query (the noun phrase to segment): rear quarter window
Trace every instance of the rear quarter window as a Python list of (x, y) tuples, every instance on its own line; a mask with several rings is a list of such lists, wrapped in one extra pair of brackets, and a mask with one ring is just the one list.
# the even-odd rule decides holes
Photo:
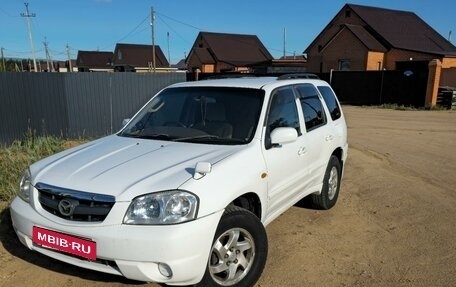
[(341, 110), (334, 93), (330, 87), (326, 86), (319, 86), (317, 87), (322, 96), (327, 107), (330, 113), (332, 120), (334, 121), (340, 118), (341, 116)]
[(306, 128), (307, 131), (310, 131), (326, 124), (326, 116), (316, 88), (310, 84), (305, 84), (296, 86), (296, 90), (298, 91), (300, 101), (304, 116)]

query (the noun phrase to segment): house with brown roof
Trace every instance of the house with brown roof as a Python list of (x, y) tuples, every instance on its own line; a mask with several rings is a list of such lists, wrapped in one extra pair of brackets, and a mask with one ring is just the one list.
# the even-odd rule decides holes
[(156, 45), (153, 47), (152, 45), (134, 44), (118, 43), (115, 48), (113, 64), (115, 71), (124, 72), (148, 72), (153, 70), (153, 56), (155, 51), (155, 71), (167, 71), (172, 70), (169, 63), (160, 47)]
[(251, 66), (270, 61), (274, 58), (272, 56), (256, 35), (229, 34), (225, 33), (200, 32), (197, 37), (187, 58), (187, 64), (188, 70), (194, 72), (198, 71), (204, 73), (237, 72), (248, 72)]
[(73, 59), (71, 61), (71, 70), (70, 67), (70, 61), (66, 60), (67, 61), (57, 61), (55, 70), (59, 72), (78, 72), (78, 69), (76, 65), (76, 61), (77, 60)]
[(305, 51), (308, 57), (308, 71), (313, 72), (328, 72), (332, 70), (360, 71), (369, 70), (394, 70), (404, 68), (410, 65), (421, 65), (427, 67), (429, 61), (436, 59), (440, 61), (443, 68), (456, 67), (456, 47), (436, 31), (413, 12), (395, 10), (350, 4), (346, 4), (314, 40)]
[(112, 64), (113, 56), (113, 52), (103, 51), (78, 51), (76, 62), (77, 67), (79, 72), (112, 72), (113, 70)]
[(272, 60), (253, 65), (251, 67), (254, 73), (267, 75), (268, 74), (272, 74), (276, 75), (292, 73), (307, 73), (307, 59), (305, 55), (301, 54), (302, 55), (295, 55), (283, 56), (278, 59), (272, 59)]
[(187, 71), (187, 67), (186, 60), (185, 58), (180, 60), (175, 64), (171, 65), (172, 68), (176, 68), (179, 71)]
[[(439, 86), (444, 75), (448, 75), (456, 66), (456, 47), (447, 40), (413, 12), (395, 10), (351, 4), (346, 4), (306, 49), (308, 60), (308, 68), (309, 72), (351, 71), (391, 70), (402, 70), (407, 73), (414, 70), (417, 75), (427, 75), (427, 83), (425, 104), (428, 108), (436, 104)], [(445, 80), (445, 84), (456, 83), (456, 79)]]

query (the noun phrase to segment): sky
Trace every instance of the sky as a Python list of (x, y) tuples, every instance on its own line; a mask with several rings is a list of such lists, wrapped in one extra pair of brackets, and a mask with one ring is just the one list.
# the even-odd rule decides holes
[[(114, 51), (115, 43), (152, 44), (152, 35), (150, 22), (151, 6), (155, 12), (155, 44), (160, 46), (166, 56), (170, 55), (171, 63), (175, 64), (189, 53), (199, 31), (257, 35), (272, 55), (277, 58), (282, 56), (285, 48), (285, 55), (301, 54), (313, 40), (347, 2), (340, 0), (321, 0), (317, 1), (291, 0), (268, 1), (264, 0), (231, 0), (227, 1), (215, 0), (90, 0), (0, 0), (0, 45), (6, 58), (31, 58), (32, 56), (26, 17), (22, 17), (21, 13), (26, 13), (24, 2), (28, 1), (29, 13), (36, 17), (29, 17), (30, 21), (34, 48), (37, 59), (45, 59), (44, 41), (48, 46), (50, 55), (53, 60), (67, 60), (67, 44), (72, 59), (76, 59), (78, 50), (101, 51)], [(402, 10), (414, 12), (443, 36), (448, 39), (450, 31), (452, 31), (451, 43), (456, 44), (456, 0), (353, 0), (348, 3), (398, 10)]]

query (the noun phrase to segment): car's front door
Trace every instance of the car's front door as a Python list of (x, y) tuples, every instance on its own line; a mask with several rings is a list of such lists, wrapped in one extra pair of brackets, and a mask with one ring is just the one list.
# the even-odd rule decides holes
[[(302, 132), (302, 128), (300, 122), (302, 122), (301, 110), (292, 86), (275, 90), (272, 94), (266, 122), (266, 127), (265, 144), (263, 153), (267, 168), (268, 174), (268, 215), (273, 216), (284, 211), (288, 207), (291, 202), (296, 200), (306, 184), (305, 179), (309, 172), (306, 162), (307, 154), (305, 143), (305, 136)], [(298, 136), (295, 141), (278, 145), (272, 145), (268, 142), (270, 133), (275, 129), (280, 127), (291, 127), (296, 129)]]

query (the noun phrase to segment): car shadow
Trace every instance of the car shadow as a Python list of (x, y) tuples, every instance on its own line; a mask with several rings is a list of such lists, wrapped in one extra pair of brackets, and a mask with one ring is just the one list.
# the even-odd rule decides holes
[(294, 204), (294, 206), (299, 208), (308, 209), (316, 210), (317, 209), (313, 206), (311, 197), (310, 195), (301, 199), (301, 200)]
[[(113, 283), (118, 283), (138, 286), (147, 284), (146, 282), (130, 280), (124, 277), (90, 270), (68, 264), (54, 259), (30, 250), (20, 243), (13, 229), (12, 224), (9, 207), (4, 209), (0, 213), (0, 241), (3, 245), (4, 249), (12, 255), (34, 265), (59, 273), (77, 277), (88, 280), (100, 282)], [(166, 286), (161, 284), (158, 286)]]

